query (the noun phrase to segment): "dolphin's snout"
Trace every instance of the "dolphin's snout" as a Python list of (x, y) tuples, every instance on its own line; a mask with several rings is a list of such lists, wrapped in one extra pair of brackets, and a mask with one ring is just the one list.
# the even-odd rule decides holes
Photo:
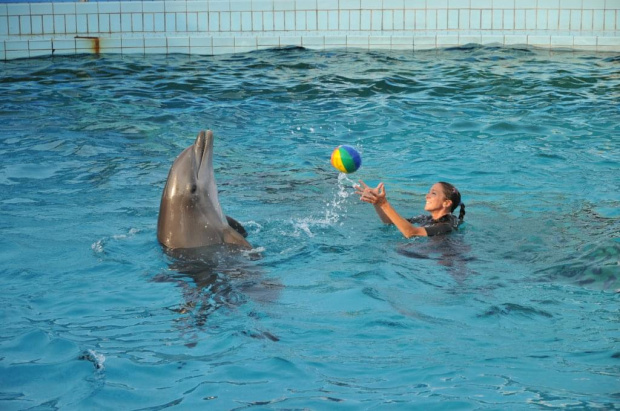
[(210, 130), (205, 131), (201, 132), (204, 133), (205, 143), (204, 147), (205, 151), (213, 152), (213, 147), (214, 139), (213, 132)]
[(200, 131), (194, 143), (194, 153), (195, 155), (197, 160), (197, 164), (201, 164), (202, 158), (206, 144), (206, 134), (204, 130)]
[(212, 148), (213, 144), (213, 132), (210, 130), (203, 130), (199, 132), (199, 133), (194, 144), (195, 146), (201, 148), (199, 149), (203, 150), (206, 148)]
[(211, 130), (203, 130), (199, 132), (199, 133), (194, 143), (194, 153), (196, 164), (196, 177), (199, 178), (200, 172), (203, 168), (204, 162), (210, 162), (213, 145), (213, 134)]

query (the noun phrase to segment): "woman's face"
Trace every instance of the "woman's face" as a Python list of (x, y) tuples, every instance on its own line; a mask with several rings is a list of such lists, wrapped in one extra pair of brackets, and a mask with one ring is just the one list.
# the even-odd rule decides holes
[(435, 183), (430, 189), (426, 196), (426, 203), (424, 209), (427, 211), (431, 212), (443, 209), (446, 205), (448, 200), (445, 196), (441, 184)]

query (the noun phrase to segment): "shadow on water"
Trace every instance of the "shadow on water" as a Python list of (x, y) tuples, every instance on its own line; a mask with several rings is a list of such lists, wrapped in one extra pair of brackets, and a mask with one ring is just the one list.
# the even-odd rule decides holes
[[(169, 257), (169, 271), (156, 275), (152, 281), (174, 283), (180, 288), (183, 300), (178, 306), (169, 307), (169, 309), (179, 314), (178, 327), (182, 334), (190, 337), (185, 346), (192, 347), (196, 346), (199, 333), (206, 332), (213, 327), (208, 320), (216, 311), (235, 310), (250, 301), (259, 305), (273, 303), (278, 299), (282, 286), (274, 280), (266, 279), (262, 271), (251, 263), (261, 257), (254, 253), (242, 252), (227, 245), (218, 245), (189, 250), (165, 250), (165, 254)], [(259, 339), (267, 339), (273, 341), (279, 341), (278, 337), (267, 331), (261, 330), (241, 330), (240, 334)]]

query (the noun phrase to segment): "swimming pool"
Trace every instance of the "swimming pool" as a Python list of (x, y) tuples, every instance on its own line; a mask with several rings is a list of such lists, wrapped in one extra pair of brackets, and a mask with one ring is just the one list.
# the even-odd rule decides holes
[[(167, 56), (89, 56), (0, 62), (0, 152), (1, 270), (0, 409), (43, 407), (66, 409), (243, 409), (371, 409), (398, 408), (443, 409), (613, 408), (618, 403), (620, 370), (618, 290), (619, 266), (620, 61), (616, 55), (568, 53), (475, 46), (428, 52), (315, 52), (296, 48), (217, 57)], [(219, 255), (216, 266), (187, 274), (163, 253), (155, 237), (160, 194), (173, 159), (206, 127), (215, 131), (215, 168), (223, 211), (243, 222), (260, 257)], [(359, 202), (350, 186), (360, 178), (373, 185), (383, 180), (392, 204), (406, 216), (421, 214), (426, 189), (440, 179), (459, 186), (467, 206), (466, 224), (458, 234), (438, 239), (405, 240), (394, 228), (382, 226), (370, 206)], [(341, 176), (328, 164), (331, 149), (346, 142), (361, 150), (364, 164), (356, 174)]]

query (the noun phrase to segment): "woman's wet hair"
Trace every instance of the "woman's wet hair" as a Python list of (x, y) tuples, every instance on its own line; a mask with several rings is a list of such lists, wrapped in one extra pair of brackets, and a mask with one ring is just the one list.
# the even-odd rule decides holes
[(451, 209), (451, 214), (455, 211), (458, 206), (460, 206), (459, 217), (458, 215), (459, 220), (463, 221), (465, 214), (465, 204), (461, 202), (461, 195), (457, 188), (453, 185), (449, 183), (445, 182), (438, 182), (442, 186), (442, 190), (446, 198), (452, 202)]

